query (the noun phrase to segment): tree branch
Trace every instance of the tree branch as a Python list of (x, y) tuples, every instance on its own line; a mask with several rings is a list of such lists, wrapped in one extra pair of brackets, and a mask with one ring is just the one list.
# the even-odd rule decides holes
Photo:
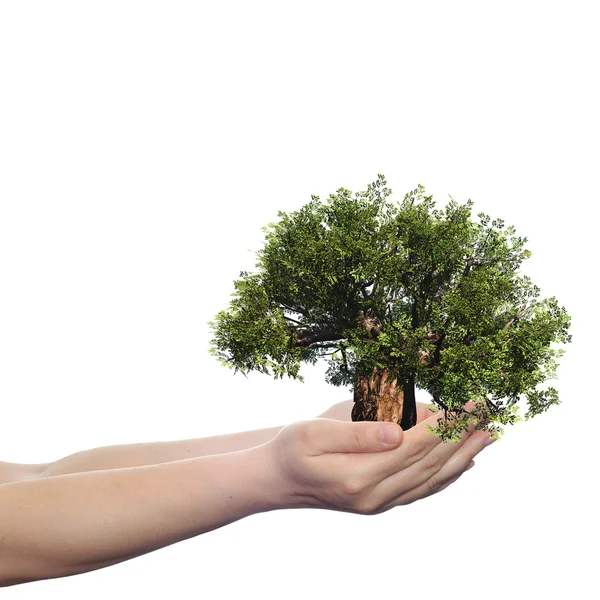
[(441, 405), (444, 410), (444, 417), (447, 421), (447, 414), (450, 410), (446, 405), (440, 398), (437, 394), (433, 394), (433, 398), (435, 403), (439, 405)]
[(475, 336), (471, 335), (470, 331), (468, 329), (467, 332), (463, 339), (463, 344), (469, 346), (472, 344), (475, 339)]
[(412, 304), (411, 311), (411, 325), (413, 330), (416, 330), (419, 326), (418, 312), (417, 305), (417, 300), (415, 299)]
[(335, 348), (337, 352), (340, 348), (338, 345), (334, 344), (322, 344), (320, 345), (316, 345), (311, 349), (328, 349)]
[(345, 373), (348, 373), (349, 369), (348, 368), (348, 362), (347, 358), (346, 351), (343, 345), (342, 344), (339, 348), (341, 352), (343, 359), (343, 364), (342, 368)]
[(478, 251), (479, 257), (477, 258), (483, 258), (483, 252), (487, 247), (487, 243), (490, 236), (493, 230), (493, 227), (487, 229), (487, 234), (483, 242), (475, 249)]
[[(465, 267), (462, 274), (461, 281), (468, 275), (473, 264), (472, 259), (472, 257), (471, 257), (467, 259)], [(460, 286), (460, 281), (459, 284)]]
[(285, 315), (283, 315), (283, 318), (287, 320), (295, 323), (299, 325), (299, 326), (303, 326), (306, 327), (306, 324), (304, 324), (290, 317), (288, 317)]
[(304, 347), (309, 346), (314, 343), (322, 341), (335, 341), (345, 339), (345, 336), (341, 335), (337, 333), (333, 330), (319, 330), (309, 334), (302, 338), (297, 340), (297, 345)]
[(370, 338), (377, 338), (382, 331), (383, 325), (380, 320), (375, 314), (373, 310), (370, 308), (365, 312), (359, 310), (359, 319), (362, 326), (366, 329), (369, 334)]
[(446, 335), (445, 333), (438, 335), (432, 332), (428, 332), (426, 336), (427, 340), (432, 342), (435, 346), (434, 354), (431, 360), (429, 352), (423, 351), (419, 349), (420, 357), (421, 355), (420, 362), (423, 365), (429, 358), (430, 362), (427, 366), (428, 368), (432, 368), (439, 365), (441, 361), (441, 348)]
[(486, 397), (486, 404), (491, 407), (493, 411), (495, 414), (499, 414), (500, 410), (493, 402)]
[(433, 359), (433, 366), (439, 365), (441, 361), (441, 348), (446, 335), (445, 333), (442, 333), (434, 343), (435, 345), (435, 349)]
[(503, 328), (504, 331), (508, 330), (510, 326), (517, 322), (527, 312), (527, 302), (525, 302), (522, 306), (517, 313), (517, 315), (507, 323), (506, 324)]
[(310, 316), (308, 310), (298, 306), (294, 306), (288, 305), (282, 302), (278, 302), (283, 308), (289, 310), (287, 311), (295, 312), (301, 314), (307, 318), (311, 317)]

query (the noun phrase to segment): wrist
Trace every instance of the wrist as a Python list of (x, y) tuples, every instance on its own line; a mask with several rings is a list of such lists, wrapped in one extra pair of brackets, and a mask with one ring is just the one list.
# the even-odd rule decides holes
[(243, 452), (247, 455), (248, 480), (247, 488), (254, 501), (257, 508), (255, 512), (264, 512), (282, 509), (291, 508), (292, 504), (285, 480), (282, 475), (277, 462), (273, 453), (273, 444), (269, 442), (249, 449)]

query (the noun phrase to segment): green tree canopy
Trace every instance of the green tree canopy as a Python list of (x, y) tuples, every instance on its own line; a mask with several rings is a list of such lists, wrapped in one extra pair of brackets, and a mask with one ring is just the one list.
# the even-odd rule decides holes
[(490, 423), (515, 423), (517, 403), (523, 395), (528, 401), (527, 419), (560, 402), (555, 388), (538, 389), (543, 382), (554, 376), (561, 350), (552, 347), (553, 342), (570, 342), (570, 318), (554, 297), (540, 300), (540, 289), (518, 270), (531, 253), (525, 248), (526, 238), (515, 236), (515, 228), (481, 213), (473, 221), (471, 200), (461, 205), (452, 198), (442, 210), (420, 185), (397, 204), (387, 200), (391, 193), (382, 174), (362, 193), (341, 188), (324, 203), (316, 196), (298, 211), (278, 214), (280, 220), (261, 229), (266, 233), (264, 248), (258, 252), (257, 273), (241, 272), (228, 310), (219, 312), (209, 324), (214, 332), (210, 352), (225, 365), (243, 373), (254, 370), (279, 378), (284, 375), (304, 381), (299, 374), (300, 364), (328, 357), (327, 383), (353, 386), (357, 375), (368, 375), (375, 368), (386, 368), (403, 387), (411, 380), (417, 388), (429, 391), (436, 406), (457, 418), (442, 421), (434, 432), (445, 440), (455, 440), (468, 425), (469, 415), (462, 409), (470, 399), (478, 404), (472, 415), (497, 437), (503, 430)]

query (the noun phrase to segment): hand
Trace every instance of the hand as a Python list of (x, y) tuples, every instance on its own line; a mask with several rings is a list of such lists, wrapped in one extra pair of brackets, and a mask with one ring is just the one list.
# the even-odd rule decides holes
[[(457, 480), (468, 468), (473, 457), (479, 453), (490, 436), (487, 432), (474, 432), (474, 423), (463, 433), (460, 441), (445, 443), (424, 428), (426, 424), (436, 428), (438, 419), (444, 415), (440, 412), (428, 417), (409, 430), (403, 431), (397, 424), (377, 422), (343, 422), (326, 418), (319, 418), (295, 422), (284, 427), (266, 446), (270, 449), (272, 461), (280, 476), (289, 506), (297, 508), (320, 508), (368, 515), (379, 514), (399, 505), (405, 505), (443, 490)], [(386, 447), (378, 437), (382, 430), (389, 427), (399, 435), (396, 443)], [(475, 406), (472, 402), (465, 407), (470, 411)]]
[[(352, 399), (340, 402), (333, 405), (318, 417), (321, 418), (326, 418), (343, 421), (351, 421), (351, 413), (354, 403)], [(432, 416), (434, 414), (427, 408), (431, 405), (418, 402), (416, 402), (417, 410), (417, 424), (418, 424)]]

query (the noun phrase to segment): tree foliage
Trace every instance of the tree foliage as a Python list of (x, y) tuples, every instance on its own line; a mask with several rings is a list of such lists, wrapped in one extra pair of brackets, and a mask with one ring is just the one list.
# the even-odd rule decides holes
[[(420, 185), (397, 204), (387, 200), (391, 193), (383, 175), (356, 195), (342, 187), (324, 203), (317, 196), (295, 213), (278, 212), (279, 221), (262, 228), (266, 235), (264, 247), (257, 254), (256, 273), (241, 272), (228, 310), (219, 312), (209, 324), (214, 332), (210, 352), (226, 366), (244, 372), (255, 370), (280, 378), (285, 375), (304, 381), (299, 374), (300, 364), (328, 357), (327, 383), (352, 386), (357, 375), (370, 375), (375, 367), (386, 368), (401, 386), (410, 380), (431, 394), (434, 406), (446, 412), (433, 432), (445, 441), (456, 440), (471, 420), (498, 437), (503, 429), (492, 425), (518, 422), (517, 403), (524, 396), (528, 403), (527, 420), (560, 402), (555, 388), (539, 389), (540, 385), (553, 376), (563, 350), (552, 348), (553, 343), (570, 343), (570, 318), (554, 297), (540, 300), (540, 290), (527, 276), (519, 274), (521, 263), (531, 255), (525, 247), (528, 238), (518, 237), (513, 227), (482, 213), (472, 219), (472, 200), (459, 205), (453, 198), (440, 210)], [(476, 409), (469, 414), (462, 409), (468, 401), (476, 401)]]

